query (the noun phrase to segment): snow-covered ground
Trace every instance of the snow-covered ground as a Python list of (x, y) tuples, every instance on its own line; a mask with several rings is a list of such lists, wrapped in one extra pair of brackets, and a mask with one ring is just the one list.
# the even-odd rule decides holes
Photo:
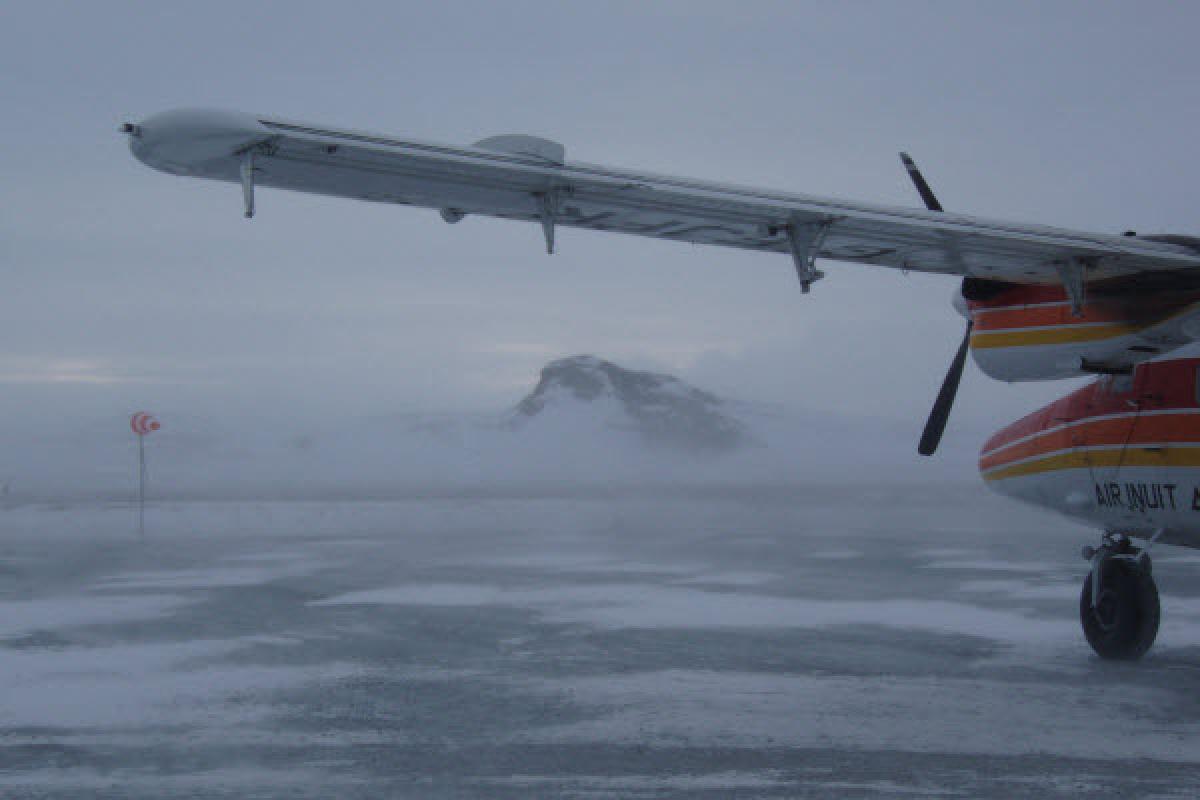
[(1200, 792), (1200, 557), (1160, 547), (1155, 570), (1165, 600), (1159, 644), (1141, 664), (1109, 664), (1093, 657), (1077, 628), (1076, 603), (1088, 530), (1011, 504), (968, 484), (925, 488), (665, 489), (653, 492), (444, 493), (364, 502), (161, 502), (150, 507), (146, 539), (137, 538), (133, 510), (123, 502), (11, 503), (0, 512), (0, 797), (785, 797), (1036, 796), (1191, 797)]

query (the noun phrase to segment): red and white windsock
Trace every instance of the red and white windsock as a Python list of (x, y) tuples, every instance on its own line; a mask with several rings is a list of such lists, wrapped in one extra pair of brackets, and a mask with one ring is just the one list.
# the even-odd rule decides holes
[(160, 424), (153, 415), (143, 411), (139, 411), (132, 415), (130, 421), (130, 426), (133, 433), (139, 436), (143, 436), (160, 429)]

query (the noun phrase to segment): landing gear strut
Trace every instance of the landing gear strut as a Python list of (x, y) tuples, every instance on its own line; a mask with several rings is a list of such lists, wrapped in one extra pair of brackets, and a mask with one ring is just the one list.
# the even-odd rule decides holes
[(1160, 607), (1157, 589), (1152, 576), (1148, 552), (1134, 547), (1127, 536), (1106, 534), (1100, 548), (1084, 547), (1084, 557), (1092, 563), (1092, 569), (1083, 585), (1080, 600), (1080, 615), (1084, 634), (1095, 652), (1103, 658), (1118, 660), (1137, 660), (1147, 652), (1155, 640), (1160, 620)]

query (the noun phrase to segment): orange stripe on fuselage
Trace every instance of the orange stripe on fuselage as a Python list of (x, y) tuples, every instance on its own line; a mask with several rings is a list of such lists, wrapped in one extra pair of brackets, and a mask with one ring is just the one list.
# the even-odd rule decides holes
[(1005, 467), (1000, 467), (983, 475), (985, 480), (992, 481), (1062, 470), (1113, 467), (1200, 467), (1200, 447), (1183, 447), (1127, 448), (1121, 447), (1108, 449), (1072, 451)]
[(1131, 316), (1128, 302), (1104, 302), (1084, 305), (1082, 317), (1072, 317), (1069, 303), (991, 310), (982, 308), (974, 310), (975, 326), (977, 331), (1008, 330), (1017, 328), (1104, 322), (1128, 322)]
[(1184, 442), (1189, 443), (1200, 443), (1200, 415), (1184, 413), (1139, 416), (1132, 412), (1131, 415), (1089, 422), (1083, 421), (1046, 432), (1025, 441), (1010, 445), (1004, 445), (981, 457), (979, 467), (983, 471), (1037, 456), (1078, 447), (1090, 447), (1110, 445), (1125, 446)]
[(1169, 296), (1157, 295), (1142, 297), (1107, 297), (1083, 304), (1080, 316), (1073, 316), (1069, 302), (1057, 300), (1043, 291), (1030, 296), (1031, 303), (1023, 306), (1014, 304), (1007, 296), (991, 308), (981, 303), (971, 303), (970, 308), (974, 331), (971, 341), (973, 347), (982, 348), (1063, 344), (1101, 340), (1134, 333), (1163, 322), (1187, 309), (1200, 298), (1196, 292)]
[(980, 349), (1021, 346), (1044, 345), (1094, 341), (1113, 338), (1134, 333), (1154, 323), (1141, 326), (1116, 323), (1108, 324), (1090, 324), (1064, 325), (1034, 330), (1013, 330), (994, 332), (975, 333), (971, 337), (971, 347)]

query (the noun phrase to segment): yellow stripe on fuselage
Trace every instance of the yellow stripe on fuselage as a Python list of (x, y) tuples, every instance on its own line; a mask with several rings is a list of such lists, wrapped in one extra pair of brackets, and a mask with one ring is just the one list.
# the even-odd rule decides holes
[(1200, 467), (1200, 447), (1137, 447), (1123, 448), (1117, 447), (1108, 449), (1069, 451), (1009, 466), (997, 467), (983, 475), (985, 480), (992, 481), (1062, 470), (1113, 467)]
[(1070, 325), (1026, 331), (1016, 330), (996, 332), (984, 332), (976, 333), (971, 336), (971, 346), (977, 349), (1062, 344), (1102, 340), (1135, 333), (1148, 326), (1137, 326), (1120, 323), (1094, 325)]

